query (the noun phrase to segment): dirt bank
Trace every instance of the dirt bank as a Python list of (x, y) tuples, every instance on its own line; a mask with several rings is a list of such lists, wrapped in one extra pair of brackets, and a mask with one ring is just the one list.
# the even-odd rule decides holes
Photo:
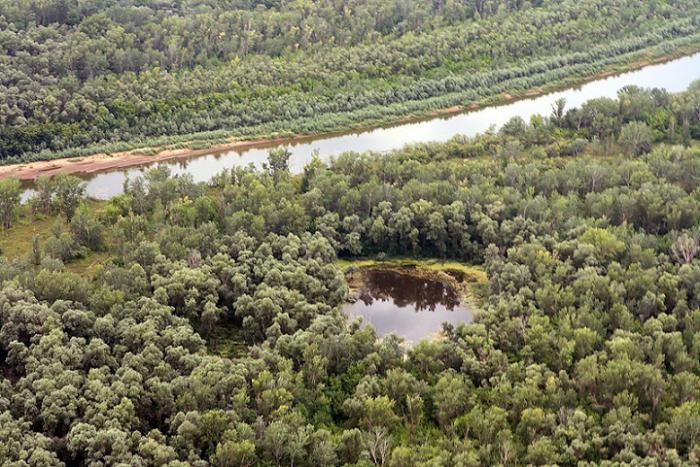
[(60, 172), (71, 174), (87, 174), (144, 165), (168, 160), (179, 159), (248, 148), (274, 146), (284, 143), (310, 138), (301, 135), (296, 137), (273, 139), (260, 139), (248, 141), (236, 141), (200, 149), (177, 149), (161, 151), (154, 154), (145, 154), (138, 150), (108, 154), (103, 153), (87, 156), (24, 163), (0, 166), (0, 179), (11, 177), (15, 177), (21, 180), (34, 180), (41, 175), (54, 175)]
[(365, 286), (367, 273), (371, 271), (389, 271), (433, 281), (439, 282), (457, 293), (464, 302), (473, 302), (478, 298), (476, 293), (479, 286), (483, 284), (483, 278), (479, 275), (471, 274), (462, 270), (450, 268), (440, 269), (422, 267), (417, 264), (390, 264), (376, 263), (372, 265), (357, 267), (352, 267), (345, 271), (346, 279), (350, 290), (349, 301), (356, 299), (358, 292)]

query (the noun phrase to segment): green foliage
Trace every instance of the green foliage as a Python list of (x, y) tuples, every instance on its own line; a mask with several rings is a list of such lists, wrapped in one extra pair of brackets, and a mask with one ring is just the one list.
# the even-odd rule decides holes
[(63, 213), (69, 223), (70, 222), (83, 197), (85, 189), (85, 184), (77, 177), (61, 173), (50, 179), (53, 186), (54, 198), (53, 202), (58, 210)]
[(623, 242), (618, 239), (612, 234), (605, 229), (595, 228), (590, 228), (579, 237), (580, 241), (593, 246), (598, 260), (605, 262), (615, 258), (618, 254), (622, 252), (625, 246)]
[[(287, 136), (337, 130), (488, 100), (507, 92), (517, 95), (529, 89), (585, 78), (605, 69), (672, 53), (699, 43), (697, 19), (700, 8), (695, 0), (643, 2), (639, 0), (538, 1), (486, 0), (435, 1), (405, 0), (398, 2), (351, 0), (340, 5), (330, 0), (307, 2), (212, 1), (190, 2), (88, 0), (0, 0), (0, 77), (0, 161), (32, 160), (136, 149), (152, 153), (153, 148), (204, 147), (236, 138)], [(594, 118), (600, 131), (609, 123), (602, 115)], [(664, 122), (662, 113), (653, 122)]]
[[(643, 121), (652, 129), (649, 116), (691, 102), (695, 91), (665, 98), (656, 91), (627, 89), (616, 100), (596, 101), (547, 119), (511, 123), (505, 132), (409, 147), (387, 154), (345, 154), (326, 166), (317, 159), (300, 177), (285, 173), (282, 153), (276, 170), (230, 169), (201, 186), (158, 167), (129, 182), (125, 194), (102, 204), (85, 203), (75, 180), (42, 181), (42, 192), (7, 233), (17, 235), (34, 214), (44, 223), (48, 211), (62, 211), (48, 240), (28, 235), (26, 252), (0, 261), (0, 464), (294, 466), (441, 465), (696, 465), (700, 456), (700, 302), (697, 219), (700, 212), (700, 154), (694, 140), (688, 147), (658, 144), (639, 154), (608, 156), (625, 124)], [(374, 330), (344, 317), (340, 311), (349, 290), (339, 265), (363, 264), (357, 252), (371, 256), (436, 257), (479, 263), (489, 282), (474, 323), (444, 328), (443, 336), (405, 347), (398, 336), (377, 339)], [(584, 136), (588, 143), (583, 156), (560, 150)], [(659, 126), (658, 139), (678, 143), (684, 136)], [(69, 272), (84, 261), (97, 262), (92, 274)], [(510, 142), (518, 157), (495, 158)], [(453, 267), (454, 263), (422, 260), (427, 268)], [(68, 205), (77, 206), (69, 222), (62, 221)]]
[(8, 178), (10, 179), (0, 180), (0, 222), (5, 230), (11, 227), (16, 216), (16, 212), (19, 206), (21, 193), (21, 187), (19, 181), (14, 178)]
[(630, 122), (621, 128), (619, 139), (620, 144), (628, 150), (631, 154), (639, 155), (650, 150), (653, 142), (653, 137), (651, 129), (644, 122)]

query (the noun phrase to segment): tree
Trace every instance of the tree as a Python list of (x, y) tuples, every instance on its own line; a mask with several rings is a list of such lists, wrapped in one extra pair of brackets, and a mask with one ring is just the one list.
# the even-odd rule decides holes
[(53, 177), (52, 181), (55, 194), (55, 202), (57, 207), (65, 216), (67, 221), (71, 221), (75, 212), (83, 199), (85, 188), (84, 182), (77, 177), (61, 173)]
[(311, 447), (309, 455), (309, 460), (315, 465), (322, 467), (328, 467), (337, 465), (338, 457), (335, 450), (335, 446), (330, 432), (326, 430), (322, 429), (314, 432), (311, 436)]
[(634, 121), (628, 123), (622, 127), (618, 141), (623, 147), (628, 152), (635, 155), (639, 155), (649, 151), (654, 140), (652, 130), (643, 122)]
[(598, 228), (590, 228), (580, 237), (580, 241), (595, 246), (596, 254), (600, 261), (606, 261), (618, 255), (624, 248), (624, 243), (607, 230)]
[(257, 458), (255, 450), (255, 444), (249, 440), (244, 440), (240, 441), (227, 441), (217, 446), (213, 461), (214, 465), (218, 467), (253, 467), (257, 462)]
[(303, 459), (306, 454), (304, 447), (308, 441), (309, 437), (309, 427), (300, 425), (301, 421), (299, 417), (294, 414), (272, 422), (266, 429), (263, 440), (263, 445), (271, 458), (274, 459), (278, 466), (287, 465), (294, 466), (297, 461)]
[(339, 449), (340, 459), (347, 464), (353, 464), (357, 462), (362, 450), (362, 434), (360, 430), (356, 428), (343, 431), (340, 440), (340, 445)]
[(690, 263), (696, 255), (698, 250), (698, 241), (694, 238), (684, 233), (677, 238), (672, 245), (671, 249), (674, 259), (678, 262), (684, 264)]
[(465, 412), (470, 404), (470, 386), (463, 376), (452, 372), (446, 372), (440, 378), (435, 386), (434, 390), (436, 395), (435, 400), (437, 420), (443, 429), (447, 429), (453, 420)]
[(556, 100), (552, 106), (552, 119), (555, 124), (559, 126), (562, 124), (565, 115), (566, 99), (562, 97)]
[(42, 260), (42, 252), (40, 244), (40, 235), (33, 235), (32, 240), (31, 263), (36, 266), (40, 265)]
[(270, 174), (277, 181), (279, 181), (283, 174), (287, 174), (289, 171), (289, 160), (292, 154), (286, 146), (281, 148), (272, 150), (268, 152), (268, 162), (266, 167)]
[(345, 405), (346, 411), (350, 412), (356, 418), (365, 431), (363, 441), (368, 451), (373, 462), (377, 465), (384, 465), (388, 457), (391, 447), (391, 441), (390, 430), (399, 420), (394, 411), (394, 401), (390, 400), (387, 396), (380, 396), (378, 397), (362, 397), (358, 399), (349, 399)]
[(15, 178), (7, 178), (9, 179), (0, 180), (0, 221), (2, 224), (3, 228), (8, 229), (11, 227), (16, 216), (16, 212), (20, 204), (21, 188), (20, 182)]
[(54, 185), (51, 178), (46, 175), (41, 175), (35, 180), (33, 188), (35, 193), (32, 198), (32, 207), (35, 212), (46, 214), (50, 213), (52, 208), (54, 191)]
[(70, 231), (76, 241), (80, 244), (94, 251), (98, 251), (104, 248), (104, 226), (86, 209), (80, 208), (70, 221)]
[(673, 444), (674, 448), (684, 450), (697, 449), (697, 443), (700, 439), (700, 406), (697, 401), (692, 402), (687, 402), (678, 407), (673, 409), (671, 419), (668, 428), (668, 435)]
[(413, 437), (416, 429), (419, 427), (423, 420), (424, 402), (422, 397), (418, 394), (410, 395), (406, 395), (406, 413), (405, 417), (410, 436)]

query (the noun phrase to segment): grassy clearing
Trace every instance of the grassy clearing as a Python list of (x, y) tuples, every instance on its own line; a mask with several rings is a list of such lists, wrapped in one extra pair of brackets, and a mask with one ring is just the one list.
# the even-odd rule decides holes
[(65, 264), (65, 268), (67, 271), (75, 273), (84, 277), (93, 277), (98, 267), (103, 265), (111, 258), (111, 254), (108, 252), (94, 252), (90, 251), (85, 257), (75, 260)]
[[(35, 217), (31, 212), (31, 208), (25, 204), (20, 207), (17, 219), (12, 227), (6, 230), (0, 229), (0, 255), (12, 260), (18, 259), (29, 256), (32, 251), (32, 239), (37, 234), (40, 238), (40, 244), (43, 249), (44, 244), (52, 235), (53, 226), (58, 222), (66, 222), (61, 214), (40, 215)], [(96, 268), (109, 260), (112, 255), (108, 252), (97, 252), (86, 250), (85, 256), (65, 264), (65, 270), (89, 277), (95, 272)], [(88, 199), (84, 202), (93, 215), (98, 215), (106, 207), (106, 201)], [(105, 230), (105, 245), (111, 245), (112, 241), (109, 230)]]
[[(48, 216), (43, 218), (35, 219), (29, 214), (23, 213), (11, 229), (4, 230), (0, 229), (0, 254), (10, 259), (16, 259), (30, 254), (32, 249), (32, 239), (34, 235), (38, 235), (44, 240), (48, 238), (52, 235), (51, 230), (57, 219), (57, 216)], [(30, 210), (25, 205), (22, 210)]]
[(214, 331), (206, 338), (208, 353), (231, 359), (240, 358), (245, 356), (249, 353), (249, 348), (244, 339), (243, 332), (239, 325), (231, 321), (224, 320), (218, 323)]

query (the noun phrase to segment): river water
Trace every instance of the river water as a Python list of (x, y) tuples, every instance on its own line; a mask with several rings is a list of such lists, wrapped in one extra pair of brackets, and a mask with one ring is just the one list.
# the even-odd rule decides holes
[[(629, 85), (664, 88), (671, 92), (684, 91), (693, 80), (700, 79), (700, 53), (694, 55), (587, 83), (578, 87), (568, 89), (503, 105), (433, 119), (335, 136), (320, 137), (292, 144), (283, 144), (291, 150), (290, 169), (298, 174), (316, 151), (325, 160), (347, 151), (362, 152), (366, 151), (383, 152), (400, 148), (407, 144), (432, 141), (445, 141), (457, 135), (473, 136), (494, 126), (498, 128), (514, 116), (520, 116), (527, 121), (534, 114), (549, 115), (554, 102), (561, 97), (567, 99), (567, 108), (576, 107), (590, 99), (602, 97), (615, 97), (619, 89)], [(190, 173), (196, 182), (208, 181), (214, 175), (229, 167), (253, 165), (259, 168), (267, 159), (269, 146), (206, 155), (161, 163), (170, 167), (173, 174)], [(132, 178), (144, 172), (144, 166), (94, 174), (86, 178), (88, 195), (101, 199), (107, 199), (122, 192), (123, 183), (127, 177)]]
[(404, 338), (409, 345), (421, 339), (436, 335), (442, 328), (442, 323), (446, 322), (456, 326), (460, 323), (467, 323), (473, 321), (473, 314), (468, 308), (460, 304), (460, 297), (456, 291), (441, 282), (398, 271), (377, 269), (365, 271), (362, 286), (356, 295), (355, 301), (344, 306), (343, 313), (351, 317), (361, 317), (365, 325), (370, 324), (374, 327), (378, 336), (382, 337), (390, 333), (394, 333)]

